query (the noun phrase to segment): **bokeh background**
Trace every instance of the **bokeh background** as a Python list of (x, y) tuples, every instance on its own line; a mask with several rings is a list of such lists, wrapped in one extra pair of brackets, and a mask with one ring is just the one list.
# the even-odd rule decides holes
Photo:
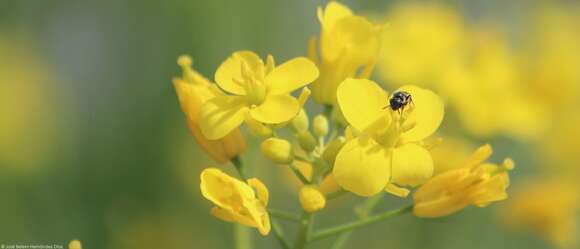
[[(209, 216), (210, 203), (200, 196), (198, 175), (202, 169), (215, 164), (200, 151), (188, 131), (171, 82), (180, 72), (175, 62), (178, 55), (191, 54), (196, 70), (210, 78), (221, 61), (234, 51), (248, 49), (263, 55), (274, 54), (279, 62), (306, 54), (308, 37), (318, 35), (319, 25), (315, 13), (326, 1), (302, 0), (298, 1), (172, 0), (163, 1), (125, 0), (78, 1), (68, 0), (34, 1), (30, 0), (1, 0), (0, 5), (0, 244), (65, 244), (72, 239), (82, 240), (84, 248), (233, 248), (231, 225)], [(580, 4), (576, 1), (492, 1), (487, 0), (430, 2), (352, 0), (344, 2), (359, 14), (363, 14), (376, 21), (389, 23), (384, 43), (385, 47), (373, 78), (391, 90), (404, 83), (415, 83), (434, 90), (447, 100), (447, 115), (440, 134), (446, 140), (434, 159), (442, 165), (456, 164), (470, 149), (489, 141), (495, 148), (494, 162), (511, 155), (516, 162), (510, 200), (485, 209), (469, 208), (453, 216), (432, 220), (406, 216), (361, 229), (349, 241), (346, 248), (577, 248), (570, 242), (579, 233), (573, 229), (578, 217), (578, 180), (580, 169), (580, 117), (578, 113), (580, 90)], [(272, 193), (272, 206), (298, 211), (296, 192), (284, 170), (261, 159), (255, 148), (248, 153), (247, 160)], [(333, 224), (351, 219), (350, 211), (360, 199), (350, 196), (335, 201), (317, 220), (317, 224)], [(253, 230), (255, 248), (278, 248), (273, 236), (263, 238)], [(410, 201), (390, 198), (378, 208), (396, 207)], [(311, 248), (324, 248), (329, 242), (322, 241)], [(256, 148), (257, 141), (249, 138), (250, 147)], [(292, 232), (292, 224), (283, 224)]]

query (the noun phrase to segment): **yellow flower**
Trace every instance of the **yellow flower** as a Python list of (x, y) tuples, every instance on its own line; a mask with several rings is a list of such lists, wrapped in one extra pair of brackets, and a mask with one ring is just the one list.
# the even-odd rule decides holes
[[(371, 72), (375, 64), (380, 48), (380, 34), (383, 26), (371, 24), (365, 17), (354, 15), (349, 8), (336, 2), (329, 2), (324, 10), (319, 7), (317, 13), (321, 26), (321, 32), (319, 48), (320, 52), (320, 60), (318, 60), (316, 39), (312, 38), (309, 45), (309, 55), (312, 60), (317, 62), (321, 72), (320, 77), (317, 81), (312, 84), (312, 91), (314, 99), (319, 103), (328, 104), (334, 104), (336, 101), (336, 93), (338, 85), (345, 79), (349, 77), (361, 77), (366, 78)], [(360, 69), (361, 73), (357, 74)]]
[(461, 55), (465, 35), (462, 21), (453, 10), (437, 4), (413, 3), (407, 2), (394, 8), (387, 16), (390, 25), (383, 34), (381, 55), (378, 68), (382, 76), (390, 83), (397, 84), (403, 82), (414, 82), (418, 84), (430, 84), (438, 74)]
[(538, 233), (562, 248), (576, 248), (576, 215), (580, 208), (580, 191), (577, 184), (568, 183), (559, 179), (536, 179), (520, 185), (513, 194), (506, 206), (499, 210), (502, 220), (512, 227), (518, 229), (528, 229)]
[(316, 187), (312, 186), (305, 186), (300, 189), (299, 196), (299, 201), (303, 209), (308, 212), (311, 213), (318, 211), (324, 208), (326, 204), (326, 198)]
[(333, 172), (336, 182), (345, 189), (356, 194), (364, 196), (371, 196), (385, 189), (393, 190), (389, 183), (413, 186), (420, 184), (432, 176), (433, 170), (433, 163), (430, 153), (418, 143), (435, 132), (443, 119), (444, 111), (442, 100), (433, 92), (410, 85), (401, 87), (399, 91), (405, 91), (411, 94), (413, 101), (400, 116), (397, 111), (392, 111), (389, 106), (389, 95), (374, 82), (364, 79), (347, 79), (339, 86), (337, 94), (339, 106), (346, 120), (359, 135), (351, 139), (343, 146), (336, 157)]
[(275, 68), (273, 56), (268, 56), (266, 65), (255, 53), (249, 51), (234, 52), (225, 62), (220, 65), (215, 74), (215, 79), (220, 88), (234, 95), (218, 96), (203, 104), (200, 116), (200, 123), (203, 134), (210, 139), (220, 139), (241, 125), (246, 118), (250, 118), (266, 124), (279, 124), (291, 120), (299, 111), (301, 107), (300, 102), (289, 93), (306, 85), (318, 78), (318, 70), (315, 64), (306, 58), (299, 57), (286, 62)]
[(513, 168), (513, 161), (507, 158), (501, 165), (497, 165), (483, 162), (492, 154), (492, 148), (488, 144), (477, 149), (466, 162), (459, 168), (445, 172), (434, 177), (427, 182), (418, 189), (413, 196), (414, 202), (414, 215), (421, 217), (431, 217), (429, 218), (444, 216), (454, 213), (470, 205), (475, 205), (483, 208), (492, 202), (503, 200), (508, 197), (506, 191), (509, 184), (509, 176), (507, 171)]
[(178, 64), (183, 68), (183, 74), (182, 78), (174, 78), (173, 83), (177, 93), (181, 108), (185, 115), (189, 129), (197, 142), (206, 153), (213, 159), (219, 163), (224, 163), (243, 152), (246, 147), (246, 143), (239, 129), (232, 130), (220, 139), (214, 140), (207, 139), (201, 132), (200, 127), (199, 113), (202, 105), (214, 97), (223, 95), (219, 89), (211, 84), (208, 80), (196, 71), (191, 68), (191, 59), (187, 56), (181, 56), (178, 60)]
[(216, 168), (207, 168), (201, 174), (201, 191), (203, 196), (217, 206), (211, 209), (211, 213), (215, 216), (223, 220), (230, 222), (236, 222), (248, 226), (257, 228), (262, 235), (267, 235), (270, 230), (270, 220), (266, 208), (268, 203), (269, 195), (268, 191), (264, 184), (259, 180), (254, 178), (248, 180), (247, 184), (224, 173)]

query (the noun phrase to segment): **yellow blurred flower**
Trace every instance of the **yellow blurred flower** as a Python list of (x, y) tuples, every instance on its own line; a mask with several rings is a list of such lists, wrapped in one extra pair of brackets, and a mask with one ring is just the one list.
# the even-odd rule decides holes
[[(365, 78), (369, 76), (373, 69), (380, 50), (380, 34), (382, 29), (382, 25), (375, 25), (370, 22), (364, 17), (354, 15), (348, 7), (336, 2), (329, 2), (326, 6), (324, 10), (319, 6), (317, 13), (321, 26), (320, 44), (317, 44), (316, 38), (312, 38), (309, 45), (309, 57), (318, 64), (320, 71), (320, 78), (312, 84), (312, 91), (314, 99), (318, 102), (324, 104), (334, 104), (336, 101), (336, 93), (338, 85), (345, 79), (351, 77), (360, 77)], [(317, 52), (319, 48), (320, 59)]]
[(513, 228), (532, 231), (540, 234), (550, 241), (563, 248), (575, 248), (577, 240), (576, 235), (576, 219), (577, 215), (580, 210), (580, 192), (578, 184), (571, 184), (560, 179), (544, 180), (546, 179), (536, 179), (519, 185), (516, 191), (514, 191), (507, 205), (500, 210), (501, 219)]
[(268, 190), (262, 182), (255, 178), (250, 179), (245, 183), (226, 174), (216, 168), (207, 168), (201, 172), (201, 191), (203, 196), (217, 206), (211, 209), (211, 213), (215, 216), (223, 220), (230, 222), (234, 222), (248, 226), (257, 228), (262, 235), (267, 235), (270, 230), (270, 220), (266, 208), (268, 204), (269, 194)]
[(42, 57), (43, 53), (38, 51), (33, 38), (26, 35), (21, 30), (2, 25), (0, 29), (0, 111), (1, 115), (0, 120), (0, 172), (26, 173), (26, 177), (31, 177), (30, 173), (35, 173), (48, 168), (43, 166), (52, 165), (51, 161), (59, 157), (61, 153), (70, 153), (72, 148), (68, 147), (68, 143), (76, 132), (72, 108), (75, 104), (66, 102), (67, 96), (70, 92), (66, 84), (63, 84), (52, 70), (53, 66)]
[(174, 78), (173, 83), (177, 93), (181, 108), (186, 116), (188, 126), (194, 138), (204, 151), (213, 159), (219, 163), (224, 163), (242, 153), (246, 147), (246, 143), (239, 129), (235, 129), (231, 131), (221, 139), (213, 140), (207, 139), (201, 132), (199, 124), (199, 113), (202, 105), (214, 97), (224, 95), (221, 91), (195, 70), (191, 68), (192, 60), (187, 56), (180, 56), (177, 63), (182, 67), (183, 73), (182, 78)]
[(386, 17), (390, 25), (383, 33), (380, 63), (378, 69), (382, 76), (391, 84), (399, 84), (403, 82), (412, 82), (422, 85), (433, 83), (434, 79), (454, 61), (460, 57), (465, 37), (463, 23), (454, 10), (441, 5), (420, 3), (406, 3), (395, 7)]
[(434, 176), (442, 173), (456, 168), (462, 166), (462, 163), (466, 161), (472, 153), (475, 148), (472, 144), (465, 140), (452, 137), (445, 137), (442, 142), (430, 150), (434, 163)]
[(268, 56), (266, 65), (255, 53), (248, 51), (241, 51), (234, 53), (220, 65), (215, 74), (216, 83), (224, 90), (234, 95), (217, 96), (203, 105), (200, 114), (200, 124), (203, 134), (210, 139), (220, 139), (241, 125), (245, 118), (251, 118), (266, 124), (279, 124), (291, 120), (300, 111), (301, 103), (289, 93), (310, 83), (318, 77), (318, 70), (315, 64), (306, 58), (301, 57), (293, 59), (276, 67), (272, 56)]
[(381, 74), (388, 84), (397, 85), (403, 82), (411, 82), (423, 86), (428, 86), (440, 93), (454, 111), (458, 113), (458, 117), (463, 127), (472, 134), (482, 137), (487, 137), (498, 134), (505, 134), (521, 139), (537, 138), (546, 128), (548, 109), (538, 101), (539, 96), (534, 96), (529, 88), (529, 81), (525, 80), (519, 60), (502, 33), (490, 26), (467, 28), (456, 10), (443, 5), (407, 3), (395, 8), (387, 17), (391, 25), (384, 33), (382, 53), (379, 62)]
[(317, 187), (313, 186), (304, 186), (300, 189), (299, 196), (299, 201), (303, 209), (308, 212), (311, 213), (318, 211), (324, 208), (326, 204), (326, 199), (324, 195), (319, 191)]
[(338, 103), (343, 114), (346, 119), (359, 135), (351, 139), (341, 148), (336, 157), (333, 172), (335, 179), (340, 186), (349, 191), (362, 196), (371, 196), (385, 189), (389, 183), (413, 186), (420, 184), (432, 176), (433, 172), (433, 163), (430, 153), (423, 147), (418, 142), (431, 135), (437, 130), (444, 116), (444, 109), (442, 100), (433, 92), (410, 85), (401, 87), (398, 91), (407, 91), (412, 97), (413, 101), (401, 115), (396, 111), (392, 111), (389, 107), (389, 96), (382, 88), (372, 81), (364, 79), (347, 79), (339, 86), (337, 94)]
[(475, 205), (479, 207), (484, 207), (488, 205), (492, 202), (503, 200), (508, 197), (506, 191), (509, 184), (509, 176), (507, 171), (513, 169), (513, 161), (510, 159), (505, 159), (501, 165), (497, 165), (489, 163), (484, 163), (492, 153), (492, 149), (490, 145), (485, 145), (476, 150), (466, 162), (460, 167), (435, 176), (423, 185), (415, 192), (413, 197), (414, 203), (414, 215), (421, 217), (427, 217), (431, 218), (445, 216), (457, 212), (470, 205)]
[(521, 61), (526, 70), (524, 83), (533, 90), (535, 99), (551, 109), (566, 109), (570, 107), (575, 110), (577, 105), (577, 100), (580, 93), (580, 57), (569, 51), (580, 51), (580, 8), (566, 5), (543, 4), (530, 16), (531, 28), (527, 37), (526, 50), (522, 56)]
[(522, 80), (522, 74), (513, 51), (509, 51), (507, 42), (501, 33), (494, 30), (478, 30), (470, 33), (469, 47), (465, 54), (470, 59), (459, 62), (443, 71), (441, 76), (437, 80), (439, 88), (457, 113), (462, 124), (469, 132), (478, 136), (485, 137), (503, 133), (522, 139), (537, 138), (545, 129), (547, 124), (546, 115), (546, 108), (531, 95), (527, 85)]

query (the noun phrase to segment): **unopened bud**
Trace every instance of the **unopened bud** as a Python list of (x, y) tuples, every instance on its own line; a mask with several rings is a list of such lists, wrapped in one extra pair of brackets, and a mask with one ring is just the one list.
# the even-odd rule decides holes
[(301, 148), (307, 152), (311, 152), (315, 149), (317, 145), (317, 141), (316, 140), (311, 133), (307, 130), (304, 131), (300, 132), (299, 132), (297, 136), (297, 139)]
[(305, 186), (300, 189), (299, 196), (299, 200), (302, 207), (306, 212), (312, 213), (320, 210), (324, 208), (326, 203), (325, 197), (316, 187), (312, 186)]
[(290, 123), (291, 128), (295, 130), (293, 131), (300, 132), (308, 130), (309, 126), (309, 122), (308, 117), (304, 109), (301, 109), (299, 113), (294, 117)]
[(262, 142), (261, 146), (261, 150), (264, 155), (273, 162), (277, 164), (287, 164), (292, 162), (294, 158), (292, 146), (289, 141), (282, 139), (272, 137), (267, 139)]
[(345, 137), (341, 136), (335, 139), (329, 143), (327, 147), (324, 151), (322, 157), (325, 161), (326, 161), (331, 165), (333, 165), (336, 157), (338, 153), (346, 141)]
[(327, 135), (328, 133), (329, 128), (328, 125), (328, 120), (325, 116), (321, 115), (317, 115), (314, 119), (313, 122), (313, 130), (315, 135), (319, 137), (323, 137)]

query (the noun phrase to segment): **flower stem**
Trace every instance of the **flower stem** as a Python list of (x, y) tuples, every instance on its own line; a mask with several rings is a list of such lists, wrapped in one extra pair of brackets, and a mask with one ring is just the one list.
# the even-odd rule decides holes
[[(355, 211), (359, 219), (366, 218), (371, 211), (379, 204), (382, 199), (385, 193), (381, 193), (373, 197), (366, 200), (361, 206), (356, 208)], [(350, 237), (352, 235), (353, 231), (348, 231), (340, 234), (336, 240), (333, 243), (330, 248), (333, 249), (341, 249), (346, 243)]]
[(350, 193), (342, 189), (340, 189), (336, 191), (328, 194), (326, 195), (326, 199), (329, 200), (335, 199), (340, 197), (344, 195), (345, 194)]
[[(252, 249), (251, 232), (248, 227), (240, 224), (233, 224), (234, 226), (233, 230), (234, 234), (234, 241), (236, 249)], [(247, 178), (242, 160), (238, 155), (230, 160), (237, 170), (240, 176), (243, 180), (247, 180)]]
[(291, 249), (289, 242), (285, 239), (284, 233), (278, 222), (274, 220), (271, 221), (272, 229), (274, 235), (280, 244), (283, 249)]
[(285, 211), (269, 208), (268, 211), (269, 214), (274, 217), (287, 220), (290, 221), (299, 222), (303, 219), (297, 215), (296, 214)]
[(231, 162), (235, 167), (238, 172), (238, 173), (242, 179), (247, 180), (247, 177), (245, 169), (242, 161), (240, 157), (238, 156), (237, 156), (233, 158), (232, 157)]
[(301, 182), (306, 185), (310, 184), (310, 181), (305, 177), (294, 163), (290, 163), (292, 164), (289, 164), (289, 167)]
[(313, 214), (305, 212), (304, 212), (302, 217), (300, 231), (299, 229), (298, 233), (295, 245), (294, 244), (294, 249), (304, 249), (309, 240), (310, 231), (312, 226), (312, 224)]
[(234, 229), (233, 227), (234, 233), (234, 237), (235, 249), (250, 249), (252, 248), (251, 237), (251, 232), (248, 227), (243, 226), (245, 225), (238, 224), (234, 224)]
[(411, 206), (407, 206), (402, 208), (394, 210), (388, 211), (384, 213), (372, 216), (348, 223), (334, 227), (322, 230), (313, 235), (310, 241), (314, 241), (322, 239), (361, 227), (372, 224), (385, 219), (399, 216), (403, 214), (407, 213), (411, 211), (413, 207)]

